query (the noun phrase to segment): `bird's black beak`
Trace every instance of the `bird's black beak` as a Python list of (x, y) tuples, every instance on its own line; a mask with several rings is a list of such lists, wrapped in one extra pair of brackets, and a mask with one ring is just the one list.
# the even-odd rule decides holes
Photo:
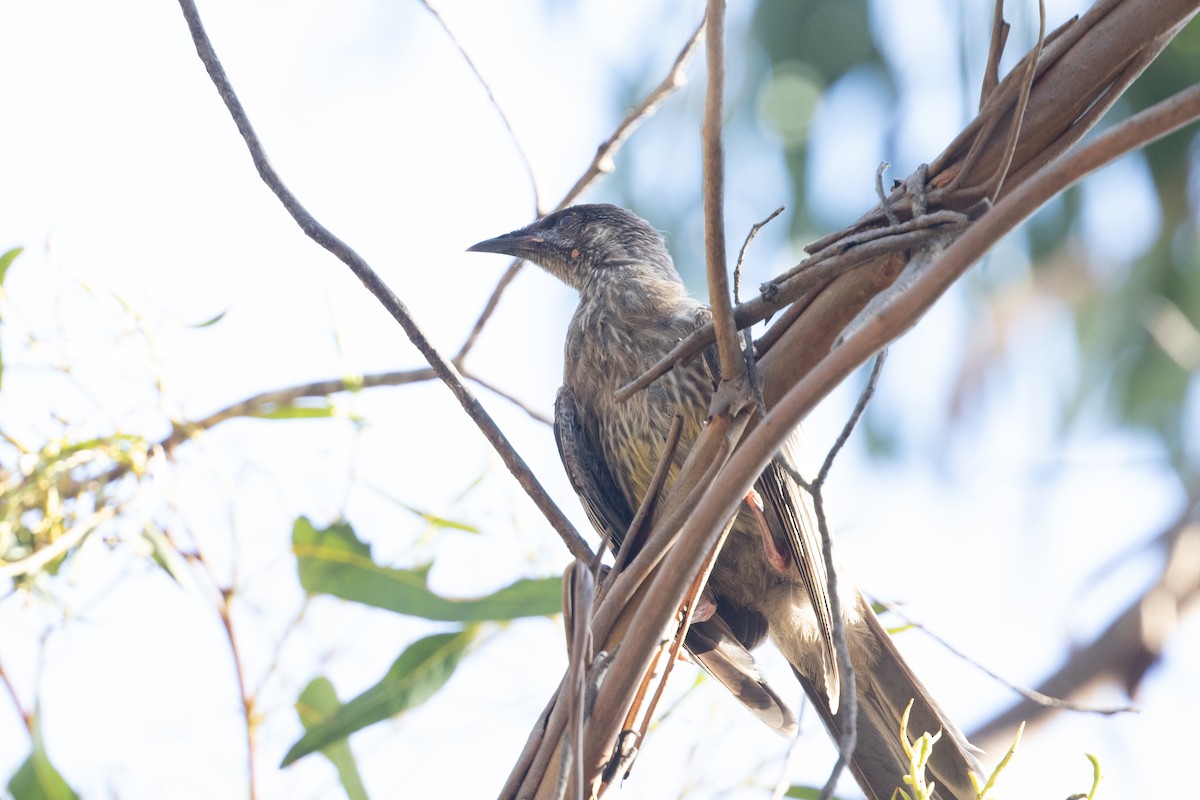
[(541, 251), (544, 247), (546, 241), (543, 237), (529, 233), (525, 230), (519, 230), (477, 243), (466, 249), (470, 252), (482, 252), (502, 254), (520, 258), (527, 258)]

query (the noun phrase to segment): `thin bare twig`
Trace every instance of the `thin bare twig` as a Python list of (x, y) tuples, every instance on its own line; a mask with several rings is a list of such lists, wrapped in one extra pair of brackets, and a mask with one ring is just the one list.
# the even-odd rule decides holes
[(250, 800), (254, 800), (257, 795), (255, 757), (255, 697), (249, 692), (247, 679), (233, 624), (230, 605), (234, 592), (229, 589), (220, 589), (220, 596), (217, 609), (229, 646), (237, 680), (243, 712), (247, 753), (248, 787)]
[(408, 337), (447, 386), (499, 455), (507, 467), (561, 537), (574, 555), (586, 559), (592, 556), (591, 550), (465, 384), (453, 364), (442, 356), (427, 339), (405, 305), (360, 255), (318, 222), (286, 187), (269, 162), (244, 109), (240, 103), (203, 27), (193, 0), (178, 0), (199, 56), (246, 143), (259, 175), (306, 234), (348, 266), (400, 325)]
[(1038, 62), (1045, 46), (1046, 26), (1045, 0), (1039, 0), (1039, 30), (1037, 42), (1029, 55), (1025, 74), (1020, 83), (1020, 93), (1013, 115), (1013, 121), (1005, 149), (993, 176), (986, 180), (984, 185), (991, 184), (992, 188), (987, 194), (992, 203), (996, 200), (1010, 171), (1020, 137), (1021, 129), (1032, 88)]
[(553, 425), (553, 420), (542, 412), (526, 403), (515, 396), (487, 381), (464, 368), (462, 372), (463, 377), (473, 382), (504, 399), (524, 412), (533, 419), (547, 425)]
[[(571, 205), (599, 178), (615, 169), (614, 156), (640, 124), (652, 115), (667, 97), (686, 83), (687, 67), (706, 28), (703, 20), (677, 55), (666, 77), (644, 97), (642, 101), (627, 113), (609, 138), (600, 145), (589, 166), (557, 205), (555, 210)], [(475, 343), (497, 306), (501, 296), (520, 270), (522, 261), (518, 259), (512, 262), (496, 286), (463, 344), (454, 358), (455, 362), (462, 362)]]
[[(883, 313), (887, 318), (881, 321), (881, 327), (891, 328), (896, 318), (907, 317), (913, 320), (928, 307), (997, 241), (1043, 204), (1091, 172), (1127, 153), (1140, 148), (1200, 117), (1200, 85), (1195, 85), (1117, 124), (1077, 150), (1067, 154), (1037, 174), (1030, 177), (1003, 197), (959, 238), (950, 245)], [(865, 339), (862, 346), (876, 349), (886, 342), (868, 343)]]
[(749, 246), (760, 230), (772, 221), (785, 210), (785, 206), (781, 205), (765, 218), (751, 226), (740, 250), (733, 273), (733, 295), (735, 303), (740, 304), (740, 295), (741, 273), (745, 257)]
[(886, 348), (877, 355), (869, 378), (851, 414), (835, 442), (829, 450), (816, 478), (813, 483), (813, 488), (818, 491), (822, 488), (827, 479), (835, 458), (848, 440), (875, 392), (882, 369), (887, 357), (888, 352)]
[(1003, 17), (1003, 10), (1004, 0), (994, 0), (992, 31), (992, 37), (989, 48), (988, 58), (981, 86), (979, 108), (983, 107), (987, 100), (1000, 83), (999, 72), (999, 65), (1011, 26)]
[(511, 121), (496, 97), (491, 86), (481, 73), (466, 49), (451, 30), (441, 13), (426, 0), (419, 1), (440, 25), (486, 93), (490, 102), (508, 133), (513, 146), (524, 165), (530, 184), (534, 199), (534, 210), (536, 215), (540, 216), (544, 213), (541, 206), (539, 185), (530, 158), (516, 133)]
[(905, 624), (921, 631), (950, 653), (974, 667), (996, 682), (1033, 703), (1046, 708), (1107, 716), (1125, 713), (1135, 713), (1140, 710), (1135, 705), (1108, 706), (1098, 706), (1079, 703), (1051, 696), (1025, 686), (1019, 685), (1003, 677), (991, 669), (960, 650), (948, 641), (922, 623), (913, 619), (901, 610), (897, 604), (881, 601), (881, 605), (901, 619)]
[(159, 443), (168, 454), (177, 447), (200, 432), (209, 430), (221, 423), (234, 418), (258, 416), (273, 409), (283, 407), (305, 398), (324, 397), (344, 391), (354, 391), (361, 388), (401, 385), (437, 379), (437, 374), (431, 367), (412, 370), (395, 371), (364, 376), (360, 378), (346, 378), (326, 380), (266, 391), (245, 398), (195, 421), (177, 421), (173, 423), (171, 434)]
[(0, 682), (5, 686), (15, 708), (31, 738), (34, 736), (34, 731), (33, 714), (25, 709), (15, 688), (4, 669), (2, 664), (0, 664)]
[(843, 687), (841, 693), (844, 705), (844, 726), (838, 739), (838, 758), (820, 795), (820, 800), (829, 800), (842, 773), (851, 760), (857, 745), (857, 710), (856, 677), (847, 642), (836, 568), (832, 551), (832, 540), (823, 503), (823, 488), (836, 457), (851, 435), (875, 391), (887, 354), (886, 348), (878, 354), (870, 376), (849, 418), (827, 454), (816, 478), (809, 489), (812, 499), (822, 543), (822, 553), (827, 575), (827, 585), (833, 628), (833, 635)]
[[(740, 330), (766, 318), (803, 295), (843, 273), (888, 254), (916, 248), (944, 235), (941, 229), (948, 225), (964, 226), (968, 220), (964, 215), (949, 211), (936, 211), (918, 219), (902, 222), (894, 228), (868, 230), (832, 243), (775, 279), (763, 284), (759, 295), (735, 308), (735, 320)], [(623, 400), (645, 388), (675, 364), (692, 358), (716, 339), (712, 324), (706, 324), (682, 340), (641, 376), (614, 392), (614, 399)]]

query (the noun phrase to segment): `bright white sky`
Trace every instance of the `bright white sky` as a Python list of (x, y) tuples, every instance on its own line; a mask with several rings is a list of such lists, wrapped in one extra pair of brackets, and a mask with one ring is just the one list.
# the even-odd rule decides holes
[[(0, 102), (7, 113), (0, 162), (0, 249), (27, 248), (6, 279), (0, 428), (33, 445), (60, 433), (59, 416), (76, 436), (122, 430), (161, 438), (168, 414), (198, 417), (255, 392), (323, 378), (421, 366), (399, 329), (343, 267), (304, 237), (258, 178), (172, 3), (75, 4), (10, 3), (0, 10)], [(1075, 375), (1068, 317), (1052, 307), (1020, 329), (1011, 359), (960, 436), (943, 444), (950, 373), (978, 319), (963, 293), (953, 292), (894, 351), (879, 392), (880, 419), (914, 455), (879, 465), (857, 441), (838, 464), (830, 498), (844, 558), (870, 594), (906, 601), (912, 614), (1000, 673), (1030, 685), (1062, 659), (1064, 642), (1089, 635), (1151, 575), (1154, 564), (1133, 563), (1096, 588), (1092, 572), (1166, 524), (1181, 498), (1148, 442), (1104, 433), (1058, 440), (1052, 391), (1067, 392)], [(532, 218), (530, 182), (487, 98), (430, 14), (413, 2), (219, 2), (202, 2), (200, 13), (273, 163), (309, 210), (381, 272), (444, 353), (458, 348), (505, 263), (463, 248)], [(567, 561), (560, 545), (440, 384), (374, 391), (343, 403), (367, 421), (228, 422), (165, 465), (115, 535), (130, 543), (145, 514), (167, 521), (243, 591), (235, 622), (253, 686), (262, 681), (302, 600), (289, 548), (291, 521), (302, 513), (323, 524), (345, 514), (381, 561), (407, 567), (434, 558), (433, 587), (447, 594), (480, 595), (524, 575), (557, 575)], [(226, 642), (201, 584), (178, 588), (124, 544), (111, 549), (94, 540), (53, 585), (65, 607), (12, 595), (0, 599), (0, 661), (27, 705), (39, 697), (50, 757), (84, 797), (203, 798), (245, 796), (243, 723)], [(654, 85), (700, 17), (702, 3), (585, 2), (564, 8), (525, 1), (445, 5), (445, 17), (492, 85), (531, 157), (546, 205), (558, 201), (617, 121), (618, 71)], [(477, 797), (494, 795), (563, 668), (560, 622), (530, 619), (496, 633), (429, 704), (351, 739), (372, 797)], [(869, 80), (840, 85), (813, 127), (820, 156), (811, 168), (833, 229), (865, 208), (879, 159), (905, 166), (936, 152), (961, 123), (962, 87), (946, 84), (957, 56), (903, 53), (915, 21), (948, 16), (946, 41), (955, 41), (958, 3), (880, 4), (876, 22), (890, 56), (909, 66), (896, 119), (875, 107)], [(1170, 797), (1200, 709), (1194, 681), (1200, 638), (1193, 620), (1146, 683), (1138, 718), (1067, 717), (1028, 742), (1001, 796), (1062, 798), (1089, 785), (1088, 751), (1112, 772), (1101, 797)], [(313, 603), (261, 688), (258, 763), (261, 798), (338, 797), (336, 776), (320, 756), (274, 769), (300, 730), (290, 703), (313, 675), (328, 674), (345, 700), (375, 682), (407, 643), (440, 627), (325, 599)], [(765, 797), (785, 768), (783, 743), (708, 683), (678, 705), (648, 744), (623, 797)], [(547, 414), (560, 376), (560, 341), (574, 298), (549, 278), (527, 268), (468, 363), (490, 381)], [(618, 179), (695, 203), (700, 64), (688, 88), (644, 128)], [(947, 709), (969, 729), (1011, 695), (914, 632), (900, 642)], [(768, 130), (730, 145), (730, 241), (788, 198), (779, 156), (762, 154)], [(586, 526), (559, 468), (549, 428), (482, 388), (481, 399), (564, 508)], [(1151, 212), (1114, 213), (1085, 192), (1097, 229), (1127, 249), (1147, 241)], [(788, 777), (817, 784), (833, 760), (812, 716)], [(748, 287), (796, 260), (779, 224), (758, 239)], [(856, 389), (841, 388), (806, 426), (816, 456), (840, 428)], [(11, 705), (0, 703), (0, 780), (24, 759), (29, 742)], [(477, 524), (483, 535), (431, 532), (395, 501)], [(1135, 196), (1146, 185), (1141, 165), (1131, 160), (1100, 176)], [(731, 8), (730, 67), (743, 70), (745, 9)], [(983, 269), (1022, 274), (1025, 256), (1009, 243)], [(896, 154), (871, 130), (871, 115), (898, 126)], [(673, 232), (675, 252), (696, 247), (692, 230)], [(667, 113), (696, 122), (680, 141)], [(786, 686), (786, 665), (768, 653), (762, 659)], [(858, 115), (849, 137), (837, 109)], [(214, 327), (188, 327), (226, 313)], [(45, 365), (69, 364), (69, 378)], [(603, 186), (585, 199), (613, 197)]]

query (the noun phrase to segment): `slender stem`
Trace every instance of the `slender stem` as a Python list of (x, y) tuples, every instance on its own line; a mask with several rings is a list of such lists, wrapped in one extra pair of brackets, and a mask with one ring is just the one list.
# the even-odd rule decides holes
[(705, 220), (705, 251), (710, 304), (712, 311), (723, 381), (738, 381), (744, 375), (746, 366), (742, 357), (733, 313), (727, 264), (724, 213), (724, 159), (723, 136), (725, 66), (724, 56), (725, 20), (725, 0), (708, 0), (707, 11), (706, 55), (708, 76), (704, 116), (702, 125), (703, 197)]
[(0, 681), (5, 687), (12, 700), (14, 706), (17, 711), (31, 738), (33, 737), (34, 733), (32, 713), (25, 709), (15, 688), (4, 669), (2, 664), (0, 664)]
[(245, 671), (235, 635), (231, 613), (230, 602), (233, 595), (232, 591), (221, 589), (220, 599), (217, 605), (218, 614), (228, 641), (239, 690), (245, 724), (245, 735), (246, 739), (249, 799), (255, 800), (257, 793), (255, 758), (255, 740), (254, 731), (255, 725), (254, 696), (249, 693)]
[[(614, 156), (642, 122), (654, 114), (657, 109), (669, 96), (686, 83), (686, 70), (706, 26), (703, 19), (676, 57), (666, 77), (644, 97), (642, 101), (627, 113), (611, 135), (598, 148), (589, 166), (559, 202), (555, 210), (563, 208), (573, 203), (602, 176), (611, 172), (615, 167)], [(518, 259), (512, 262), (497, 284), (470, 332), (455, 357), (455, 362), (461, 362), (472, 348), (498, 305), (500, 298), (515, 277), (524, 262)]]
[(841, 695), (843, 706), (840, 713), (844, 721), (838, 741), (839, 756), (820, 794), (820, 800), (829, 800), (844, 769), (850, 763), (857, 744), (858, 701), (856, 687), (857, 678), (848, 648), (837, 572), (832, 551), (832, 540), (824, 508), (823, 488), (836, 457), (848, 440), (874, 393), (887, 353), (885, 349), (878, 354), (868, 381), (843, 429), (829, 451), (819, 472), (810, 489), (822, 544), (822, 554), (826, 569), (828, 594), (833, 625), (833, 635), (842, 685)]
[(199, 55), (246, 144), (261, 178), (274, 193), (305, 234), (346, 264), (401, 326), (410, 340), (453, 394), (493, 447), (522, 487), (542, 512), (574, 555), (588, 560), (591, 556), (591, 550), (465, 384), (454, 365), (437, 351), (425, 336), (405, 305), (358, 253), (318, 222), (286, 187), (270, 163), (203, 27), (193, 0), (178, 0)]
[(532, 163), (511, 122), (495, 95), (490, 84), (484, 77), (466, 49), (454, 34), (441, 13), (426, 0), (419, 1), (440, 25), (486, 93), (489, 101), (503, 124), (515, 149), (525, 168), (533, 194), (535, 214), (542, 215), (539, 184), (536, 178)]

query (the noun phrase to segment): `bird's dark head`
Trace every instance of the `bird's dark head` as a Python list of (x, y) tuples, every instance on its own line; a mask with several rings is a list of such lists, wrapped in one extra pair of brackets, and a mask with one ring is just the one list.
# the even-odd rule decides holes
[(572, 206), (550, 214), (523, 228), (473, 245), (467, 250), (503, 254), (532, 261), (577, 289), (581, 289), (588, 277), (598, 271), (623, 267), (644, 268), (658, 277), (678, 282), (678, 278), (661, 236), (649, 223), (625, 209), (608, 203)]

